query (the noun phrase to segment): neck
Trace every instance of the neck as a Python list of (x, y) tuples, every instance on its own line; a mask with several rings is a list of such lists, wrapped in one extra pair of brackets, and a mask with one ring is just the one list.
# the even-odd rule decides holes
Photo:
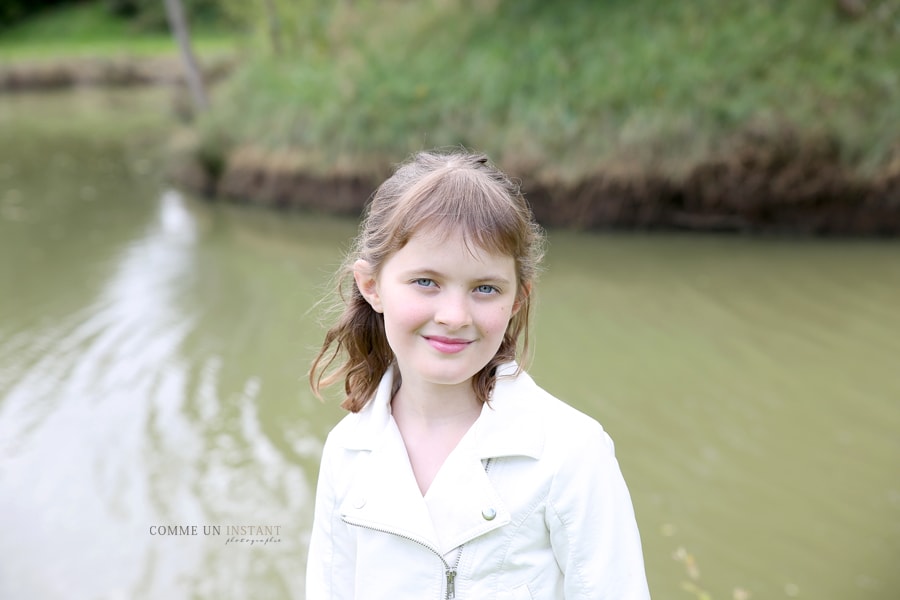
[(404, 379), (400, 387), (391, 402), (391, 409), (396, 419), (407, 421), (414, 420), (425, 426), (438, 427), (466, 422), (471, 425), (481, 412), (481, 404), (476, 398), (470, 381), (454, 386), (438, 386), (417, 384)]

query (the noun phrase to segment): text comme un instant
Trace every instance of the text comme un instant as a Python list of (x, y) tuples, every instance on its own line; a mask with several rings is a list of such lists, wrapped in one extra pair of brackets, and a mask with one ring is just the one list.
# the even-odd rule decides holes
[(215, 525), (211, 526), (205, 525), (201, 526), (195, 525), (152, 525), (150, 529), (150, 535), (167, 536), (226, 535), (255, 536), (280, 536), (281, 525), (268, 525), (264, 526), (256, 525), (229, 525), (221, 526)]

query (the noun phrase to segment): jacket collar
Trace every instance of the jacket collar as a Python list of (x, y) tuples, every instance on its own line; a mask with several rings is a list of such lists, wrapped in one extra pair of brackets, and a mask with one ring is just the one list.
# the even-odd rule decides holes
[[(506, 456), (527, 456), (535, 459), (540, 458), (544, 444), (545, 426), (534, 406), (540, 394), (545, 394), (526, 372), (518, 372), (518, 364), (512, 362), (499, 366), (496, 384), (489, 403), (484, 405), (477, 421), (473, 426), (474, 451), (482, 460)], [(386, 427), (392, 423), (391, 412), (391, 401), (396, 365), (393, 365), (384, 375), (374, 396), (355, 417), (355, 421), (347, 431), (341, 442), (344, 447), (350, 450), (374, 450), (379, 444)]]

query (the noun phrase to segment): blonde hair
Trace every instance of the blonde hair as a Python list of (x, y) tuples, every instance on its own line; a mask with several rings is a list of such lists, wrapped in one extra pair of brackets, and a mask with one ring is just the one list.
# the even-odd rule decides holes
[[(377, 276), (385, 261), (402, 248), (420, 231), (461, 232), (467, 245), (473, 244), (481, 250), (514, 257), (517, 280), (517, 311), (510, 321), (497, 353), (473, 378), (473, 390), (480, 402), (488, 402), (496, 377), (496, 367), (515, 359), (520, 336), (522, 340), (522, 354), (527, 356), (529, 345), (528, 329), (531, 305), (531, 289), (543, 252), (544, 237), (517, 185), (491, 164), (485, 155), (457, 151), (453, 152), (420, 152), (402, 165), (376, 190), (366, 208), (359, 233), (337, 276), (337, 291), (342, 312), (334, 325), (329, 328), (309, 373), (310, 386), (318, 397), (322, 388), (343, 379), (346, 397), (340, 406), (356, 413), (373, 397), (382, 377), (395, 360), (385, 333), (383, 315), (375, 311), (361, 294), (353, 278), (353, 264), (360, 259), (367, 261)], [(342, 353), (346, 359), (332, 371), (332, 366)]]

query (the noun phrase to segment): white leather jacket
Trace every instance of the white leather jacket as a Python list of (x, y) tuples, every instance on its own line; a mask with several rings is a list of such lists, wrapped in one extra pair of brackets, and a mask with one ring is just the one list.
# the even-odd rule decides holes
[(503, 366), (491, 400), (440, 469), (424, 497), (417, 486), (402, 439), (390, 411), (393, 372), (386, 373), (375, 396), (359, 413), (348, 415), (330, 432), (323, 451), (307, 571), (307, 600), (490, 600), (562, 599), (571, 600), (640, 600), (649, 598), (639, 535), (630, 498), (616, 459), (611, 439), (596, 421), (549, 395), (525, 373), (513, 378), (515, 364)]

